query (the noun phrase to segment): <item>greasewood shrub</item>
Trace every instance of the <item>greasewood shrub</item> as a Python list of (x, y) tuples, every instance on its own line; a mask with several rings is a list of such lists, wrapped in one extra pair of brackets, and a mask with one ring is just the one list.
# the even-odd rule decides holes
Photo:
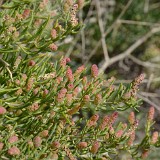
[[(150, 108), (146, 121), (145, 134), (144, 138), (135, 143), (136, 135), (136, 131), (139, 122), (136, 118), (134, 112), (129, 113), (127, 122), (119, 121), (118, 113), (128, 109), (137, 109), (142, 102), (135, 97), (140, 84), (144, 78), (143, 74), (133, 80), (133, 82), (127, 86), (121, 84), (118, 88), (114, 86), (114, 78), (104, 80), (96, 65), (92, 65), (90, 74), (86, 73), (86, 66), (80, 66), (74, 73), (70, 67), (70, 59), (65, 56), (53, 63), (51, 59), (57, 48), (56, 42), (65, 38), (66, 36), (75, 32), (80, 28), (76, 15), (78, 8), (77, 4), (82, 4), (82, 1), (74, 2), (70, 0), (60, 2), (56, 1), (50, 2), (46, 0), (41, 2), (37, 0), (14, 0), (12, 1), (7, 1), (1, 6), (0, 21), (0, 52), (1, 56), (0, 60), (1, 64), (0, 83), (0, 159), (22, 159), (20, 160), (37, 159), (55, 160), (68, 159), (72, 160), (79, 159), (115, 159), (123, 151), (130, 155), (130, 158), (141, 159), (147, 157), (149, 152), (152, 148), (160, 146), (160, 142), (158, 132), (151, 132), (151, 128), (154, 122), (154, 107)], [(50, 10), (52, 6), (54, 10)]]

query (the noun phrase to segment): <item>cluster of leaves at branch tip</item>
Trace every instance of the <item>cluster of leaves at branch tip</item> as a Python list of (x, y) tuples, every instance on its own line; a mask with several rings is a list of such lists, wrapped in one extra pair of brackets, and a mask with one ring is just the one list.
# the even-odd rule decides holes
[[(16, 0), (12, 2), (8, 1), (2, 5), (2, 11), (0, 14), (0, 50), (1, 58), (4, 64), (0, 66), (1, 73), (0, 74), (0, 159), (60, 159), (66, 159), (67, 157), (71, 160), (82, 159), (111, 159), (119, 154), (119, 150), (129, 151), (133, 158), (142, 158), (147, 157), (149, 151), (155, 147), (160, 147), (159, 135), (157, 131), (151, 133), (151, 128), (154, 123), (154, 108), (151, 106), (146, 119), (146, 126), (145, 135), (139, 144), (135, 143), (136, 137), (136, 131), (140, 122), (136, 119), (134, 112), (140, 106), (141, 102), (136, 96), (140, 84), (144, 78), (143, 74), (139, 76), (131, 83), (127, 85), (122, 84), (118, 87), (114, 85), (115, 77), (105, 80), (99, 72), (98, 66), (93, 64), (89, 72), (84, 65), (79, 67), (74, 71), (71, 66), (72, 61), (67, 56), (52, 62), (53, 55), (58, 51), (58, 41), (63, 40), (66, 36), (77, 32), (80, 27), (76, 18), (76, 13), (83, 5), (81, 0), (76, 3), (70, 0), (59, 2), (53, 2), (46, 0), (41, 1), (35, 0), (24, 0), (26, 1)], [(121, 122), (119, 117), (121, 113), (128, 109), (133, 110), (129, 115), (125, 122)], [(47, 6), (53, 6), (54, 10), (49, 10)], [(52, 24), (51, 29), (48, 29), (50, 24)], [(81, 5), (79, 8), (77, 4)], [(14, 33), (16, 33), (16, 39)]]

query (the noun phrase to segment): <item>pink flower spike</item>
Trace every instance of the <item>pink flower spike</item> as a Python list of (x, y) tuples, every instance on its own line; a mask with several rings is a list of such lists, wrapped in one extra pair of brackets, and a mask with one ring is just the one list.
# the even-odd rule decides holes
[(99, 73), (97, 65), (95, 63), (93, 66), (92, 64), (91, 70), (91, 74), (95, 79), (98, 75), (98, 71)]
[(14, 143), (18, 141), (18, 137), (15, 135), (12, 136), (8, 139), (9, 143)]
[(16, 155), (20, 155), (20, 150), (15, 146), (11, 147), (8, 151), (8, 154), (12, 156)]

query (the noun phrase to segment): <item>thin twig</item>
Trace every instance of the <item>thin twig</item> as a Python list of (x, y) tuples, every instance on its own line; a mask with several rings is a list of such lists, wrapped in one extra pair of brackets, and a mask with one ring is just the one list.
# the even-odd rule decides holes
[(147, 22), (139, 21), (129, 20), (119, 19), (117, 23), (127, 24), (132, 25), (136, 25), (149, 26), (153, 26), (151, 27), (155, 26), (153, 27), (160, 26), (160, 23), (155, 23)]
[(140, 92), (140, 94), (146, 97), (152, 97), (156, 98), (160, 97), (160, 95), (156, 93), (144, 92)]
[(118, 55), (111, 58), (110, 59), (109, 63), (104, 63), (100, 69), (100, 72), (104, 72), (105, 69), (109, 66), (120, 60), (121, 60), (127, 57), (136, 49), (142, 44), (145, 42), (151, 37), (155, 34), (159, 32), (160, 32), (160, 27), (155, 27), (157, 28), (153, 28), (147, 33), (139, 39), (134, 43), (125, 51), (120, 54), (118, 54)]
[(138, 97), (147, 103), (154, 107), (159, 111), (160, 111), (160, 106), (159, 106), (146, 97), (142, 96), (143, 95), (138, 94)]
[(145, 0), (144, 9), (144, 13), (147, 13), (149, 9), (149, 0)]
[(134, 62), (139, 65), (144, 66), (142, 67), (146, 67), (149, 68), (147, 67), (154, 68), (160, 69), (160, 65), (158, 64), (151, 63), (146, 61), (147, 62), (142, 61), (139, 59), (131, 55), (127, 56)]
[(100, 1), (96, 0), (95, 0), (97, 11), (98, 18), (98, 22), (101, 34), (101, 41), (104, 55), (105, 59), (105, 63), (108, 63), (110, 58), (109, 57), (107, 47), (105, 40), (104, 25), (103, 24), (101, 12)]

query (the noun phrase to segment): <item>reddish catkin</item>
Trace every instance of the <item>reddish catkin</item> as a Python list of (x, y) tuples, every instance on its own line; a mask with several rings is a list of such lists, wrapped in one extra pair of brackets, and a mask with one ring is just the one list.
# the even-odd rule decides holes
[(54, 40), (57, 36), (57, 31), (54, 29), (52, 29), (51, 32), (51, 36)]
[(85, 69), (84, 65), (83, 65), (79, 67), (78, 67), (76, 71), (75, 70), (75, 75), (80, 75)]
[(143, 74), (142, 74), (136, 78), (135, 79), (132, 83), (132, 88), (130, 92), (132, 96), (136, 98), (136, 94), (138, 89), (138, 87), (140, 84), (144, 79), (145, 75)]
[(128, 119), (129, 123), (133, 125), (135, 121), (135, 116), (134, 112), (131, 112), (128, 117)]
[(56, 149), (60, 148), (60, 144), (59, 141), (54, 141), (54, 143), (53, 141), (51, 145), (52, 147), (52, 148)]
[(110, 125), (112, 125), (114, 123), (118, 116), (118, 112), (114, 112), (111, 116), (110, 119)]
[(72, 94), (66, 94), (66, 99), (69, 104), (71, 103), (73, 98)]
[(102, 132), (106, 127), (107, 126), (110, 119), (110, 116), (106, 115), (107, 116), (104, 116), (102, 121), (99, 127), (99, 128)]
[(3, 149), (4, 143), (0, 142), (0, 151)]
[(47, 130), (42, 130), (44, 131), (40, 132), (40, 136), (44, 138), (48, 136), (49, 131)]
[(99, 73), (98, 68), (96, 64), (93, 64), (91, 68), (91, 74), (95, 79), (98, 75), (98, 71)]
[(94, 101), (94, 104), (97, 105), (101, 103), (102, 99), (102, 98), (101, 94), (96, 94)]
[(59, 85), (63, 80), (63, 77), (57, 77), (56, 80)]
[(18, 141), (18, 137), (16, 135), (12, 135), (14, 136), (9, 137), (8, 142), (10, 143), (14, 143)]
[(70, 82), (67, 86), (68, 90), (72, 90), (74, 87), (75, 86), (71, 83)]
[(25, 9), (22, 15), (23, 18), (25, 19), (29, 17), (30, 13), (30, 9)]
[(66, 76), (71, 83), (72, 81), (73, 83), (74, 79), (71, 68), (69, 67), (68, 67), (66, 72)]
[(49, 48), (53, 51), (57, 51), (58, 48), (56, 44), (53, 43), (49, 45)]
[(79, 149), (83, 149), (87, 147), (88, 143), (87, 145), (87, 142), (79, 142), (77, 146)]
[(32, 141), (30, 139), (28, 142), (28, 146), (32, 148), (33, 146), (34, 148), (34, 145)]
[(34, 95), (37, 95), (39, 91), (39, 88), (35, 88), (33, 92)]
[(87, 84), (87, 77), (85, 75), (82, 80), (83, 87), (84, 86)]
[(66, 59), (66, 63), (72, 62), (71, 61), (69, 57), (68, 56)]
[(79, 87), (76, 87), (73, 91), (73, 96), (76, 97), (78, 95), (79, 91)]
[(84, 102), (86, 103), (90, 101), (90, 96), (89, 95), (85, 95), (83, 99)]
[(118, 138), (121, 138), (123, 134), (123, 130), (118, 130), (120, 131), (117, 131), (115, 136)]
[(65, 147), (64, 148), (64, 152), (65, 150), (66, 154), (70, 160), (77, 160), (73, 155), (69, 148)]
[(67, 92), (67, 89), (66, 88), (62, 88), (59, 92), (57, 96), (57, 100), (58, 102), (62, 102)]
[(109, 132), (110, 134), (114, 134), (115, 132), (113, 127), (111, 125), (109, 128)]
[(85, 1), (83, 0), (78, 0), (77, 3), (78, 3), (78, 7), (79, 9), (83, 8), (84, 4)]
[(34, 60), (30, 60), (28, 63), (28, 66), (34, 66), (36, 64)]
[(32, 89), (34, 81), (33, 78), (29, 78), (26, 86), (26, 90), (29, 91)]
[(74, 5), (73, 4), (73, 0), (66, 0), (66, 3), (70, 6)]
[(152, 140), (151, 138), (151, 143), (154, 144), (158, 141), (158, 136), (159, 136), (157, 131), (155, 131), (154, 133), (153, 131)]
[(38, 103), (35, 103), (33, 104), (29, 107), (30, 112), (31, 111), (35, 111), (39, 109), (39, 107)]
[(15, 94), (17, 95), (21, 95), (23, 92), (23, 91), (20, 87), (16, 92)]
[(130, 99), (131, 97), (131, 92), (126, 92), (123, 96), (124, 99)]
[(27, 75), (26, 74), (22, 74), (21, 76), (24, 82), (25, 81), (27, 80)]
[(34, 146), (37, 148), (41, 146), (42, 140), (40, 136), (36, 136), (33, 140)]
[(6, 109), (4, 107), (0, 106), (0, 115), (2, 115), (6, 113)]
[(15, 146), (11, 147), (8, 151), (8, 154), (12, 156), (19, 155), (20, 155), (20, 150)]
[(21, 84), (20, 80), (16, 79), (15, 82), (15, 84), (19, 86)]
[(97, 121), (98, 121), (99, 117), (99, 116), (100, 115), (96, 114), (92, 116), (87, 123), (87, 125), (88, 127), (95, 126)]
[(94, 122), (98, 121), (99, 117), (99, 116), (100, 115), (97, 114), (93, 115), (90, 119), (90, 121), (94, 121)]
[(100, 146), (99, 142), (97, 141), (95, 141), (92, 146), (90, 151), (92, 154), (96, 154), (97, 153)]
[(70, 12), (71, 22), (72, 26), (74, 26), (78, 25), (78, 19), (76, 17), (76, 13), (78, 8), (78, 4), (74, 4), (72, 7), (71, 14)]
[(67, 62), (66, 63), (66, 58), (62, 58), (60, 61), (60, 66), (65, 67)]
[(130, 134), (128, 142), (127, 141), (128, 146), (131, 146), (133, 143), (135, 139), (135, 131), (131, 131), (133, 132)]
[(149, 154), (149, 150), (144, 150), (141, 155), (141, 156), (142, 159), (146, 159), (147, 158)]
[(78, 112), (81, 107), (82, 106), (77, 105), (79, 106), (76, 106), (68, 111), (67, 113), (68, 115), (72, 115)]
[(46, 97), (49, 92), (47, 89), (44, 89), (43, 93), (43, 97)]
[(148, 114), (147, 120), (150, 122), (153, 121), (154, 117), (155, 111), (154, 107), (150, 107)]

